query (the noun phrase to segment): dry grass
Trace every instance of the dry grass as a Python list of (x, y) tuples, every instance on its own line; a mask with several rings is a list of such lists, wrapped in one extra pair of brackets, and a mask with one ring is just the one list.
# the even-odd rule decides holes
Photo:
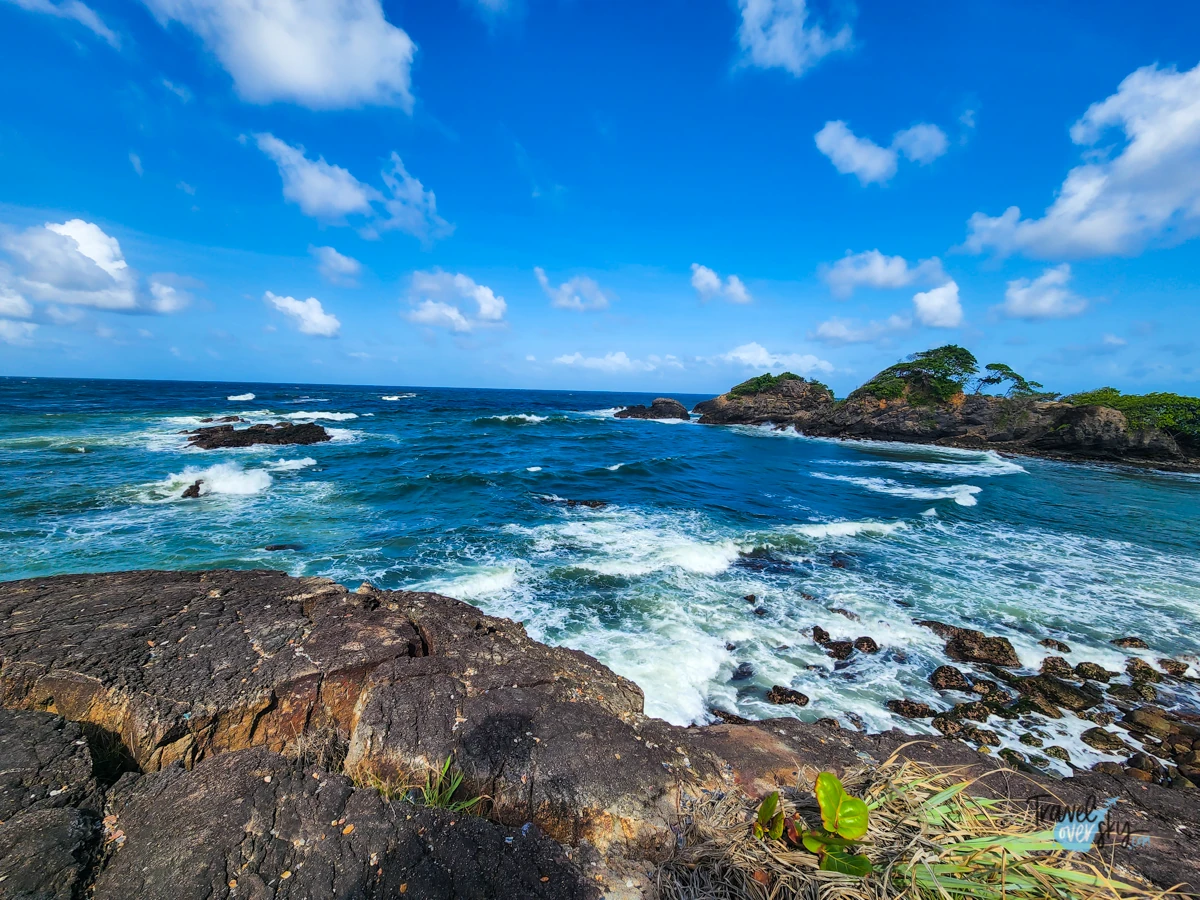
[[(694, 801), (682, 823), (682, 849), (657, 872), (659, 900), (1032, 900), (1164, 900), (1184, 895), (1156, 889), (1133, 874), (1118, 872), (1095, 856), (1062, 851), (1049, 830), (1037, 827), (1032, 811), (1023, 803), (973, 797), (966, 791), (972, 782), (960, 770), (940, 769), (894, 757), (879, 767), (846, 773), (846, 790), (868, 802), (871, 823), (861, 850), (870, 857), (876, 872), (862, 879), (819, 870), (816, 856), (779, 842), (754, 840), (750, 830), (757, 803), (736, 792)], [(811, 784), (802, 784), (785, 799), (788, 814), (797, 813), (810, 827), (821, 822)]]

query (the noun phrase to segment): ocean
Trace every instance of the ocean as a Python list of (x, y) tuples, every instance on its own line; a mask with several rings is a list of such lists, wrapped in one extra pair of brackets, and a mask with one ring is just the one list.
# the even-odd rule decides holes
[[(533, 638), (587, 652), (644, 689), (647, 712), (678, 724), (710, 722), (713, 707), (748, 717), (838, 718), (848, 727), (932, 733), (927, 723), (890, 714), (884, 703), (902, 697), (948, 706), (926, 679), (946, 658), (941, 640), (916, 620), (933, 619), (1007, 637), (1031, 671), (1051, 652), (1037, 643), (1048, 636), (1069, 643), (1071, 664), (1088, 659), (1120, 672), (1128, 655), (1181, 658), (1200, 673), (1200, 478), (1113, 466), (1084, 465), (923, 446), (810, 439), (785, 430), (615, 419), (616, 407), (649, 401), (649, 395), (618, 393), (0, 378), (0, 579), (127, 569), (269, 568), (384, 588), (438, 591), (523, 623)], [(314, 446), (207, 451), (189, 449), (181, 432), (224, 414), (258, 421), (318, 422), (334, 439)], [(1109, 758), (1077, 740), (1093, 723), (1068, 715), (1060, 720), (993, 720), (986, 725), (1013, 748), (1026, 729), (1067, 748), (1079, 767)], [(882, 649), (837, 663), (810, 639), (814, 625), (845, 641), (870, 635)], [(790, 686), (812, 698), (808, 707), (775, 706), (764, 699), (772, 685)], [(1162, 703), (1200, 712), (1200, 695), (1188, 686), (1163, 689)], [(1126, 634), (1143, 637), (1150, 650), (1121, 651), (1109, 642)], [(196, 479), (205, 481), (200, 499), (181, 497)], [(676, 395), (689, 408), (704, 397)], [(595, 509), (566, 501), (603, 501)]]

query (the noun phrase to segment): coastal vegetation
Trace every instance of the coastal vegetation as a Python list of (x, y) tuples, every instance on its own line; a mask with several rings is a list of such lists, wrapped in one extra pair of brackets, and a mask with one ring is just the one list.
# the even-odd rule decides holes
[(898, 399), (905, 396), (912, 405), (931, 405), (945, 403), (964, 390), (965, 385), (978, 371), (978, 362), (971, 352), (960, 346), (951, 344), (913, 354), (879, 373), (851, 394), (851, 398), (867, 394), (882, 399)]
[(1096, 390), (1074, 394), (1063, 398), (1065, 402), (1078, 406), (1097, 405), (1118, 410), (1124, 414), (1131, 428), (1138, 430), (1149, 428), (1157, 428), (1177, 436), (1182, 435), (1194, 441), (1200, 439), (1200, 398), (1184, 396), (1172, 393), (1159, 392), (1142, 395), (1126, 395), (1111, 387), (1104, 387)]
[(748, 396), (764, 392), (785, 381), (804, 381), (801, 377), (786, 371), (776, 376), (768, 373), (751, 378), (733, 387), (729, 392), (732, 396)]

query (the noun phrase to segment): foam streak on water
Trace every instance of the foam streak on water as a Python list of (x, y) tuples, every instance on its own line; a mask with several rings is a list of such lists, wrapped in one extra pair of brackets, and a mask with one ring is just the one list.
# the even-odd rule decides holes
[[(1200, 479), (883, 442), (839, 442), (765, 428), (671, 427), (612, 418), (617, 408), (651, 401), (645, 395), (306, 386), (0, 380), (0, 542), (0, 576), (7, 579), (63, 572), (133, 568), (268, 567), (382, 587), (438, 590), (525, 623), (533, 637), (586, 651), (643, 688), (648, 712), (678, 723), (706, 721), (713, 706), (750, 716), (861, 717), (869, 727), (929, 732), (928, 724), (896, 718), (883, 705), (891, 698), (922, 700), (942, 709), (968, 698), (939, 695), (928, 683), (929, 672), (947, 660), (942, 641), (916, 620), (934, 619), (1006, 636), (1030, 673), (1049, 652), (1038, 641), (1049, 636), (1069, 643), (1071, 664), (1088, 659), (1120, 673), (1128, 656), (1109, 642), (1130, 633), (1146, 638), (1152, 649), (1132, 652), (1153, 664), (1169, 655), (1196, 665), (1200, 639)], [(253, 422), (316, 421), (334, 440), (310, 446), (204, 451), (189, 448), (182, 432), (227, 414)], [(1067, 748), (1078, 765), (1103, 758), (1078, 740), (1087, 723), (1069, 716), (1056, 722), (991, 721), (1008, 746), (1028, 728)], [(836, 664), (810, 638), (815, 625), (841, 640), (871, 635), (882, 651)], [(812, 699), (804, 709), (767, 704), (766, 692), (775, 683), (800, 690)], [(1164, 691), (1163, 702), (1195, 709), (1198, 698), (1187, 688)], [(753, 666), (753, 678), (730, 680), (741, 662)], [(181, 496), (198, 479), (201, 497)], [(268, 553), (278, 543), (300, 549)]]

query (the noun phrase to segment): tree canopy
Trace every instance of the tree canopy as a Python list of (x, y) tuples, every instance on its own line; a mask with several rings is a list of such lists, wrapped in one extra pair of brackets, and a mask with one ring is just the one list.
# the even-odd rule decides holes
[(974, 355), (961, 346), (951, 344), (913, 354), (884, 370), (855, 391), (853, 395), (868, 394), (883, 399), (897, 399), (906, 395), (910, 403), (924, 405), (946, 402), (963, 391), (966, 384), (978, 371), (978, 363)]

